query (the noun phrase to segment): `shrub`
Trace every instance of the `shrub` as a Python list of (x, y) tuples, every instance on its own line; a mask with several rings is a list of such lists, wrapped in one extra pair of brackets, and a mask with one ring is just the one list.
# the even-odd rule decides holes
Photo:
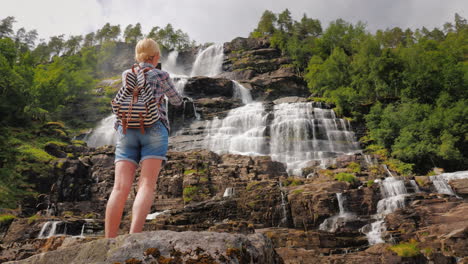
[(348, 164), (347, 168), (353, 173), (360, 173), (361, 171), (361, 167), (358, 163), (354, 162), (350, 162), (352, 163)]
[(401, 161), (397, 159), (388, 159), (388, 160), (384, 162), (389, 168), (390, 169), (396, 172), (401, 175), (406, 176), (410, 175), (412, 172), (412, 171), (414, 164), (406, 163)]
[(420, 251), (418, 247), (418, 242), (414, 240), (410, 240), (410, 242), (403, 242), (399, 244), (390, 247), (390, 251), (391, 250), (401, 257), (412, 257), (416, 256), (420, 254)]
[(352, 183), (358, 180), (356, 178), (353, 174), (347, 173), (342, 172), (335, 175), (334, 179), (339, 181), (343, 181), (347, 182)]

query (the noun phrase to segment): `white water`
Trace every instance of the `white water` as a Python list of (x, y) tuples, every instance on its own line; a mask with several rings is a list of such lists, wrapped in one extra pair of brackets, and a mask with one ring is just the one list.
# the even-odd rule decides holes
[(117, 134), (114, 128), (114, 124), (116, 119), (113, 114), (100, 121), (98, 125), (85, 139), (89, 147), (99, 147), (105, 145), (115, 145), (117, 138)]
[(413, 187), (415, 193), (417, 193), (421, 192), (420, 188), (419, 187), (417, 184), (414, 180), (410, 180), (410, 183)]
[(281, 181), (279, 181), (279, 187), (281, 195), (281, 200), (282, 216), (281, 223), (280, 221), (279, 225), (283, 224), (287, 224), (288, 218), (286, 206), (286, 201), (284, 193), (282, 189), (283, 186), (282, 185)]
[(266, 143), (264, 133), (266, 128), (267, 114), (262, 103), (256, 102), (241, 107), (230, 110), (226, 118), (221, 120), (216, 117), (212, 120), (207, 122), (205, 133), (207, 134), (203, 143), (204, 147), (213, 151), (219, 154), (225, 153), (229, 153), (247, 155), (263, 155), (267, 154)]
[(438, 175), (434, 176), (430, 176), (430, 180), (431, 180), (438, 193), (451, 195), (456, 196), (456, 194), (453, 190), (448, 183), (449, 181), (459, 179), (467, 179), (468, 177), (468, 171), (459, 171), (457, 172), (449, 173), (445, 173)]
[(338, 214), (328, 218), (324, 220), (324, 222), (319, 226), (319, 230), (327, 231), (330, 232), (334, 232), (338, 229), (339, 225), (338, 226), (339, 221), (345, 222), (355, 218), (355, 214), (352, 213), (347, 211), (345, 207), (344, 203), (346, 200), (342, 193), (336, 193), (339, 208), (339, 212)]
[(253, 99), (251, 94), (249, 90), (240, 84), (236, 81), (233, 80), (234, 92), (234, 96), (232, 97), (236, 98), (241, 99), (244, 104), (248, 104), (253, 102)]
[[(382, 233), (386, 231), (384, 220), (385, 216), (391, 213), (400, 208), (405, 207), (405, 199), (408, 193), (403, 180), (398, 179), (394, 177), (387, 177), (383, 181), (379, 183), (381, 192), (383, 199), (379, 200), (377, 206), (377, 214), (373, 216), (376, 220), (370, 226), (366, 226), (361, 229), (362, 232), (365, 233), (370, 245), (384, 242), (382, 238)], [(386, 166), (387, 174), (392, 175)]]
[(231, 197), (235, 195), (235, 189), (232, 187), (227, 187), (225, 190), (224, 195), (223, 193), (223, 197)]
[(273, 160), (285, 163), (289, 174), (297, 175), (301, 175), (302, 168), (306, 166), (309, 161), (314, 160), (319, 160), (322, 164), (326, 163), (328, 159), (333, 158), (339, 155), (350, 154), (359, 151), (359, 144), (356, 140), (354, 134), (350, 129), (350, 125), (348, 121), (336, 118), (334, 111), (330, 109), (319, 108), (320, 104), (311, 103), (287, 103), (274, 106), (274, 118), (272, 122), (270, 132), (271, 136), (270, 153)]
[(62, 222), (60, 221), (47, 221), (42, 227), (40, 232), (38, 236), (39, 239), (48, 238), (52, 236), (56, 235), (57, 225)]
[(150, 214), (147, 215), (146, 220), (151, 220), (156, 219), (157, 216), (165, 214), (169, 212), (171, 210), (165, 210), (161, 212), (157, 212)]
[(199, 51), (194, 63), (192, 69), (190, 76), (206, 76), (211, 77), (220, 74), (222, 71), (222, 64), (224, 59), (224, 55), (223, 44), (216, 44), (209, 47), (203, 50)]

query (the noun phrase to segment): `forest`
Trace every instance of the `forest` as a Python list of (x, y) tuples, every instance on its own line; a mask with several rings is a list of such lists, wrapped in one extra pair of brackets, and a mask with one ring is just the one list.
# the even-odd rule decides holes
[[(354, 122), (366, 124), (367, 135), (359, 140), (368, 151), (385, 158), (402, 175), (431, 173), (432, 168), (439, 167), (449, 171), (466, 169), (468, 164), (468, 95), (468, 27), (466, 19), (455, 13), (454, 20), (431, 30), (426, 28), (416, 29), (387, 28), (370, 33), (362, 21), (354, 24), (338, 19), (323, 27), (320, 21), (303, 15), (299, 21), (294, 20), (287, 9), (278, 14), (266, 10), (250, 34), (250, 38), (269, 38), (272, 47), (291, 57), (297, 73), (305, 79), (313, 99), (333, 105), (337, 114)], [(122, 28), (118, 25), (105, 24), (101, 29), (82, 36), (55, 35), (48, 40), (40, 39), (36, 30), (19, 29), (14, 31), (15, 17), (7, 17), (0, 20), (0, 111), (2, 132), (0, 136), (0, 207), (15, 207), (18, 200), (38, 193), (31, 180), (48, 170), (53, 157), (44, 151), (44, 146), (51, 142), (59, 144), (84, 144), (77, 141), (71, 142), (68, 136), (95, 125), (78, 117), (108, 110), (108, 98), (95, 96), (95, 84), (109, 74), (102, 70), (112, 57), (118, 44), (122, 42), (133, 44), (143, 37), (152, 37), (160, 43), (163, 51), (192, 49), (198, 45), (184, 32), (168, 24), (163, 27), (154, 26), (147, 34), (143, 32), (139, 23)]]

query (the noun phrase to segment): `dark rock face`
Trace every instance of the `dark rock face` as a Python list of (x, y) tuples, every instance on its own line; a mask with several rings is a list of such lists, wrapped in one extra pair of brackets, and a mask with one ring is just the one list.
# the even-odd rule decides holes
[(194, 98), (211, 97), (218, 96), (233, 97), (233, 84), (231, 80), (223, 78), (213, 78), (201, 76), (197, 76), (189, 79), (183, 91), (189, 96)]
[(297, 73), (290, 58), (282, 56), (281, 52), (277, 49), (270, 48), (270, 42), (266, 39), (237, 38), (230, 42), (224, 44), (224, 50), (226, 57), (223, 67), (224, 73), (220, 75), (224, 77), (240, 81), (246, 88), (250, 89), (254, 98), (260, 100), (272, 100), (284, 96), (307, 96), (309, 93), (305, 82)]

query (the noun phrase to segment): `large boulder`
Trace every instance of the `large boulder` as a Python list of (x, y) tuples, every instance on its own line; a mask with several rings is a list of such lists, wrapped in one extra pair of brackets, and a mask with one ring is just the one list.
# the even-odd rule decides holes
[(141, 233), (125, 235), (110, 239), (101, 239), (77, 245), (69, 246), (64, 245), (53, 251), (47, 252), (18, 261), (6, 262), (12, 264), (23, 264), (32, 263), (36, 264), (47, 263), (87, 263), (195, 263), (269, 263), (274, 264), (283, 262), (274, 250), (271, 242), (266, 236), (257, 233), (249, 235), (209, 232), (184, 232), (162, 231), (154, 231)]

